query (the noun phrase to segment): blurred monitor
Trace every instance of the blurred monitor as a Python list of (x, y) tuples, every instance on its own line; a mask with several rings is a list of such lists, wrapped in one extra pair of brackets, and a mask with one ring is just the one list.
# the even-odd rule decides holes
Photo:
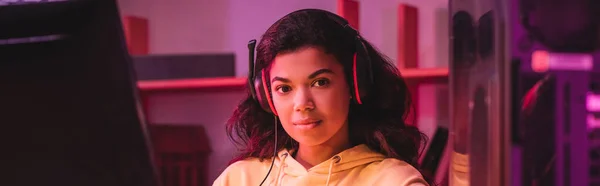
[(140, 108), (138, 95), (130, 57), (126, 49), (118, 8), (114, 0), (82, 0), (64, 1), (48, 0), (44, 2), (18, 1), (14, 0), (0, 4), (0, 125), (0, 148), (3, 155), (0, 159), (0, 168), (5, 176), (0, 181), (0, 185), (23, 186), (56, 186), (153, 186), (157, 184), (146, 128)]

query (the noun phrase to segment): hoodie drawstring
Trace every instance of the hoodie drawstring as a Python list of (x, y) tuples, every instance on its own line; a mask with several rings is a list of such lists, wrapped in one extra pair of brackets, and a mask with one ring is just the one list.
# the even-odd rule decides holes
[(341, 158), (341, 157), (336, 155), (336, 156), (333, 157), (333, 161), (330, 162), (329, 171), (328, 170), (328, 175), (326, 183), (326, 186), (329, 186), (329, 182), (331, 177), (332, 171), (332, 170), (334, 163), (336, 163), (340, 162)]
[(286, 166), (285, 161), (286, 157), (287, 159), (288, 153), (284, 153), (283, 156), (282, 161), (281, 159), (281, 164), (280, 164), (278, 172), (276, 178), (275, 186), (278, 186), (279, 185), (279, 181), (280, 175), (282, 171), (284, 166)]

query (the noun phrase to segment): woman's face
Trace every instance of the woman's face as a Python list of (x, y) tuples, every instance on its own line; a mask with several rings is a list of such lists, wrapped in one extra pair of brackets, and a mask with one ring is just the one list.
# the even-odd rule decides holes
[(347, 119), (351, 97), (348, 85), (345, 79), (343, 67), (333, 56), (325, 53), (320, 49), (315, 47), (306, 47), (295, 51), (282, 54), (275, 57), (270, 72), (271, 89), (274, 105), (282, 125), (286, 132), (295, 140), (303, 146), (310, 146), (327, 144), (332, 145), (338, 145), (338, 143), (347, 143), (348, 137), (348, 125)]

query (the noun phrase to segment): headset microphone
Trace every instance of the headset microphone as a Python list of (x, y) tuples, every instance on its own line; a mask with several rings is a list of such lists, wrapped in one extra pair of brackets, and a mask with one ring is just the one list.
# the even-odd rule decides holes
[(255, 91), (253, 81), (254, 83), (254, 73), (255, 69), (254, 60), (254, 53), (256, 44), (256, 40), (254, 39), (252, 40), (250, 40), (248, 44), (249, 54), (249, 64), (248, 82), (248, 88), (250, 89), (251, 95), (254, 98), (252, 99), (257, 99), (256, 97), (256, 93)]

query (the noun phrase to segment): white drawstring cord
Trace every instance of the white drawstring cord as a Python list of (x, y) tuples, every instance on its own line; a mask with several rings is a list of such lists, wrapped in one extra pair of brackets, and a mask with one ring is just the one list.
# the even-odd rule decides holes
[(336, 156), (333, 157), (334, 160), (330, 162), (329, 171), (328, 170), (328, 175), (326, 183), (326, 186), (329, 186), (329, 182), (331, 177), (332, 171), (332, 170), (334, 163), (336, 163), (340, 162), (341, 158), (341, 157), (336, 155)]
[(285, 165), (286, 167), (285, 160), (286, 159), (288, 155), (289, 154), (285, 153), (284, 152), (283, 157), (280, 164), (279, 170), (277, 174), (276, 179), (275, 186), (277, 186), (281, 183), (279, 183), (280, 175), (284, 167)]

